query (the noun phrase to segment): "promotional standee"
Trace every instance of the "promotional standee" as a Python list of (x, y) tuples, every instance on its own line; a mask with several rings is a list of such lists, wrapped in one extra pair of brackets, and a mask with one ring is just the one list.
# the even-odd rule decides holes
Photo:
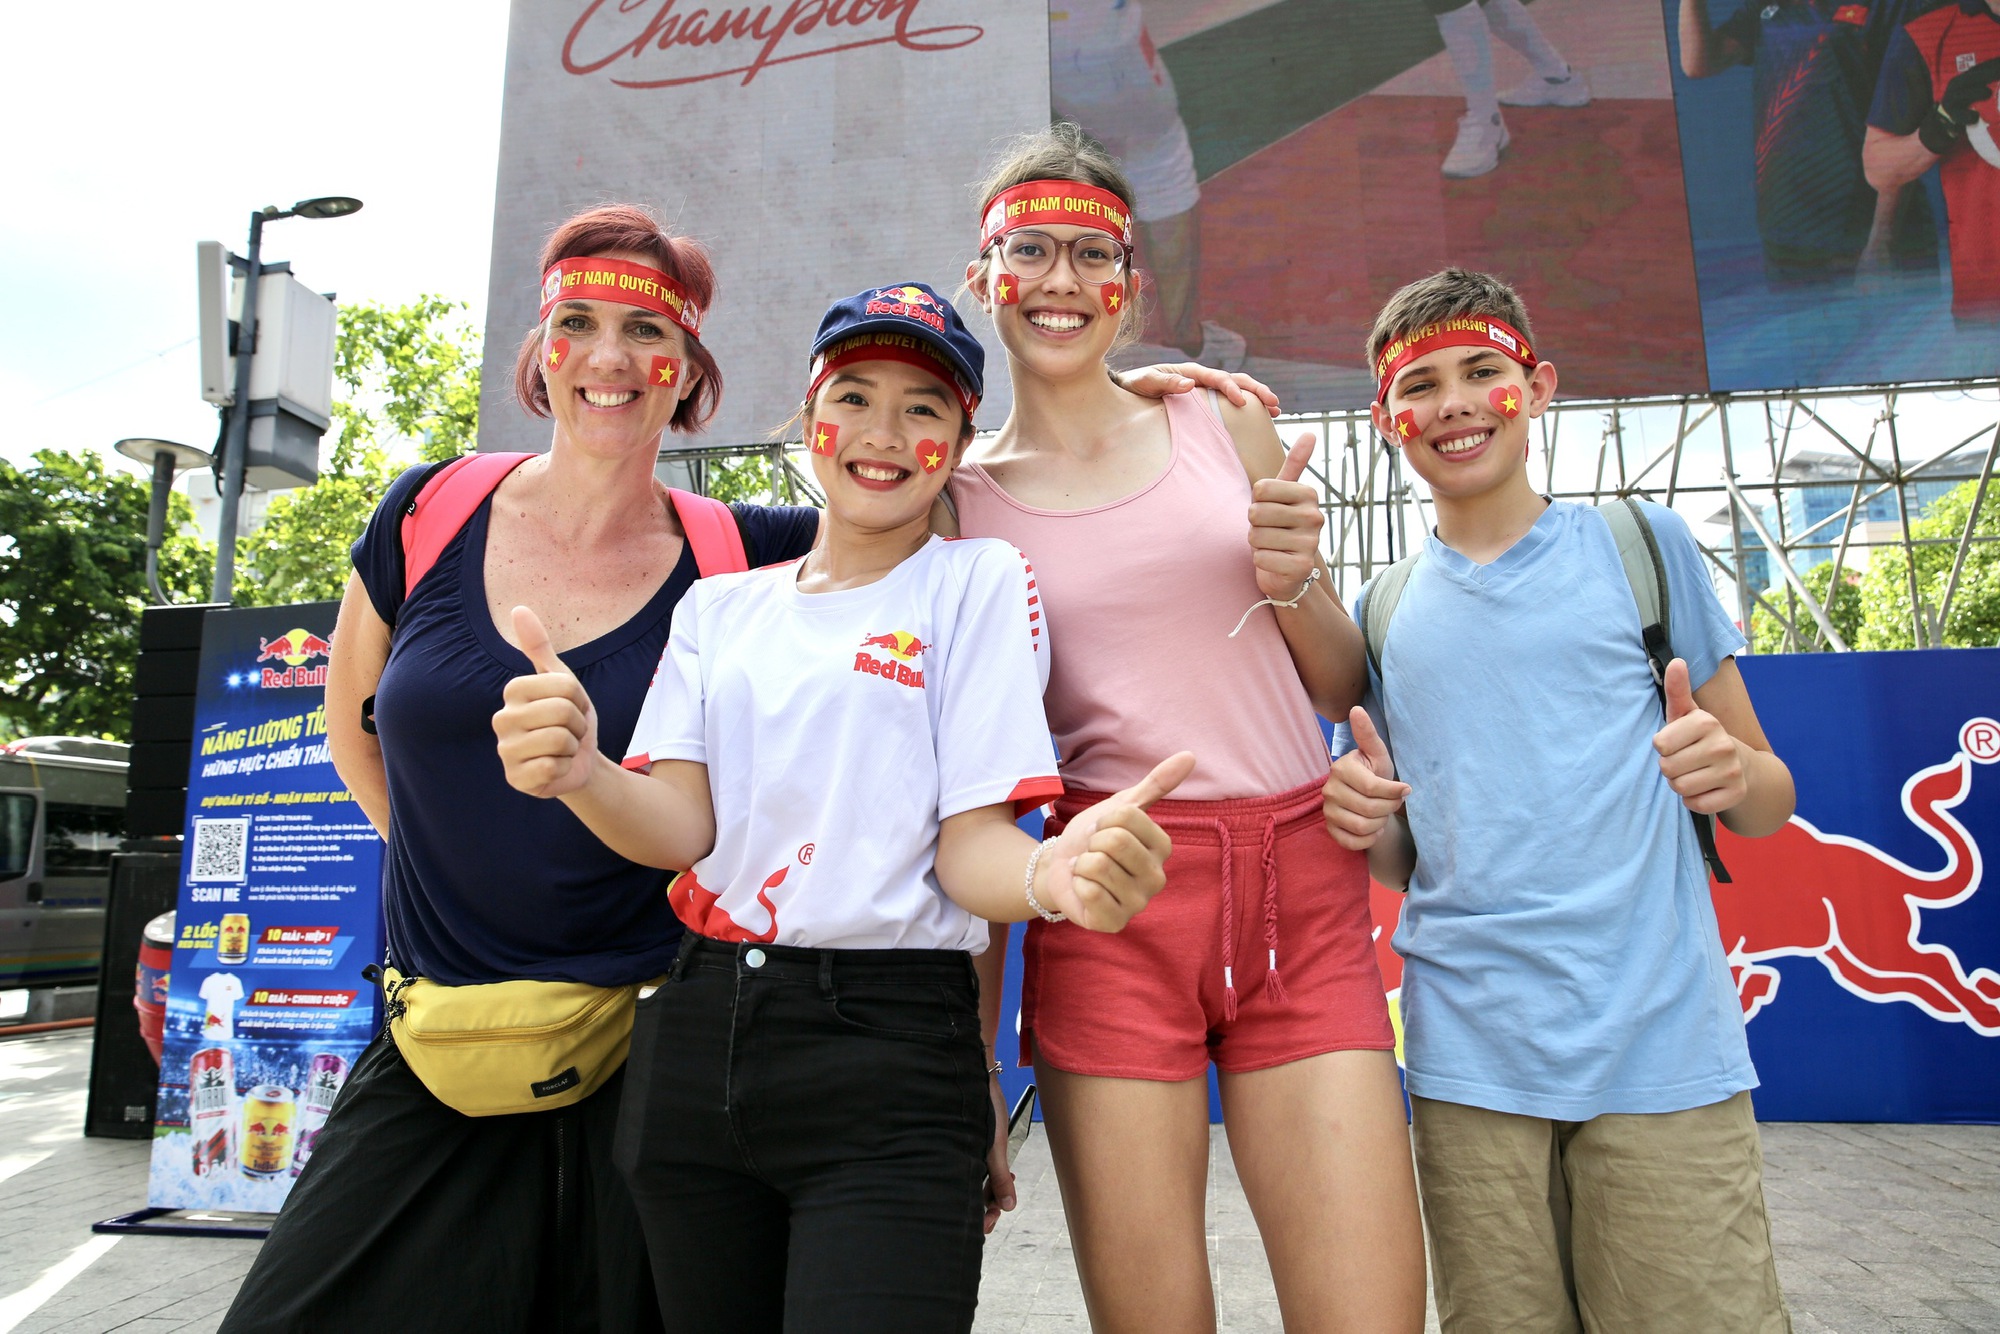
[(276, 1212), (310, 1156), (320, 1127), (352, 1064), (378, 1028), (379, 993), (360, 970), (380, 958), (379, 893), (381, 842), (334, 770), (327, 744), (324, 689), (337, 603), (212, 611), (204, 621), (183, 857), (148, 1201), (153, 1208)]

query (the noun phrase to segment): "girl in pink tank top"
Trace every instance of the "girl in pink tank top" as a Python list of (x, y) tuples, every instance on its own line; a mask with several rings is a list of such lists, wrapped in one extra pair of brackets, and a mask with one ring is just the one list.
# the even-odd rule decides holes
[(1135, 782), (1166, 754), (1192, 749), (1195, 771), (1152, 815), (1175, 839), (1165, 888), (1121, 936), (1098, 936), (1056, 919), (1029, 923), (1020, 1046), (1036, 1068), (1072, 1240), (1094, 1327), (1158, 1331), (1214, 1329), (1204, 1227), (1209, 1065), (1217, 1067), (1232, 1156), (1262, 1233), (1287, 1327), (1418, 1331), (1425, 1317), (1422, 1236), (1391, 1027), (1373, 949), (1365, 860), (1333, 843), (1320, 812), (1328, 755), (1315, 713), (1344, 718), (1364, 686), (1362, 638), (1325, 579), (1316, 495), (1298, 481), (1312, 438), (1287, 454), (1261, 405), (1230, 406), (1205, 393), (1142, 400), (1107, 375), (1106, 355), (1138, 326), (1130, 188), (1114, 162), (1072, 125), (1062, 124), (1020, 140), (984, 188), (979, 255), (967, 268), (968, 287), (994, 319), (1014, 386), (1013, 412), (995, 440), (958, 468), (948, 488), (962, 534), (1005, 538), (1030, 558), (1052, 654), (1046, 704), (1067, 791), (1051, 815), (1051, 833), (1095, 800)]

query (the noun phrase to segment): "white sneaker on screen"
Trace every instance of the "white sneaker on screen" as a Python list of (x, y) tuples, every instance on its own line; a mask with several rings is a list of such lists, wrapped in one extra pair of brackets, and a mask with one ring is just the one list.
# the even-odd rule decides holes
[(1457, 136), (1442, 165), (1442, 175), (1451, 178), (1472, 178), (1489, 173), (1497, 167), (1501, 152), (1509, 145), (1510, 137), (1502, 118), (1497, 112), (1489, 120), (1482, 120), (1470, 112), (1459, 119)]
[(1499, 96), (1499, 103), (1509, 106), (1528, 107), (1547, 106), (1573, 108), (1588, 105), (1593, 98), (1587, 82), (1581, 73), (1572, 69), (1560, 79), (1550, 79), (1531, 72), (1522, 82)]

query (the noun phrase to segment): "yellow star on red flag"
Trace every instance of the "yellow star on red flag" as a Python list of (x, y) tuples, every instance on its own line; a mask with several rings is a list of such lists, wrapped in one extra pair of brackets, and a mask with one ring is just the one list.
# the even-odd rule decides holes
[(1395, 415), (1393, 421), (1396, 437), (1399, 442), (1406, 442), (1417, 437), (1418, 433), (1413, 410), (1407, 409)]
[(546, 354), (546, 364), (549, 370), (557, 369), (566, 355), (570, 346), (567, 339), (558, 338), (549, 345)]
[(1521, 407), (1521, 400), (1519, 390), (1511, 386), (1497, 386), (1489, 392), (1489, 400), (1495, 409), (1510, 419), (1518, 415)]
[(835, 452), (838, 430), (837, 426), (821, 424), (816, 426), (811, 447), (814, 454), (831, 455)]
[(680, 359), (656, 355), (652, 359), (650, 384), (671, 386), (677, 384), (681, 365)]
[(926, 473), (935, 472), (942, 465), (944, 458), (943, 448), (938, 442), (926, 440), (919, 444), (919, 458)]
[(1115, 314), (1120, 310), (1123, 299), (1123, 293), (1120, 288), (1107, 284), (1103, 289), (1103, 301), (1108, 312)]
[(1003, 305), (1016, 304), (1018, 300), (1018, 293), (1014, 287), (1011, 275), (1003, 272), (996, 277), (994, 288), (996, 302)]

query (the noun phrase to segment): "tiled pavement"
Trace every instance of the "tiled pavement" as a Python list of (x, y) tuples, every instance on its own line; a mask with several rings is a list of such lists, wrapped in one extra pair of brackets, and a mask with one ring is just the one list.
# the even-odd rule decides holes
[[(2000, 1334), (2000, 1127), (1766, 1124), (1766, 1185), (1785, 1288), (1799, 1334), (1931, 1334), (1948, 1330)], [(87, 1031), (0, 1041), (0, 1334), (158, 1334), (214, 1330), (259, 1242), (132, 1236), (92, 1241), (89, 1222), (143, 1205), (146, 1144), (80, 1137), (90, 1036)], [(1002, 1221), (988, 1245), (978, 1334), (1087, 1329), (1044, 1141), (1036, 1135), (1021, 1162), (1022, 1208)], [(1210, 1185), (1210, 1263), (1225, 1331), (1278, 1331), (1280, 1326), (1266, 1267), (1222, 1138), (1217, 1134)], [(73, 1268), (89, 1263), (56, 1288), (65, 1261)]]

